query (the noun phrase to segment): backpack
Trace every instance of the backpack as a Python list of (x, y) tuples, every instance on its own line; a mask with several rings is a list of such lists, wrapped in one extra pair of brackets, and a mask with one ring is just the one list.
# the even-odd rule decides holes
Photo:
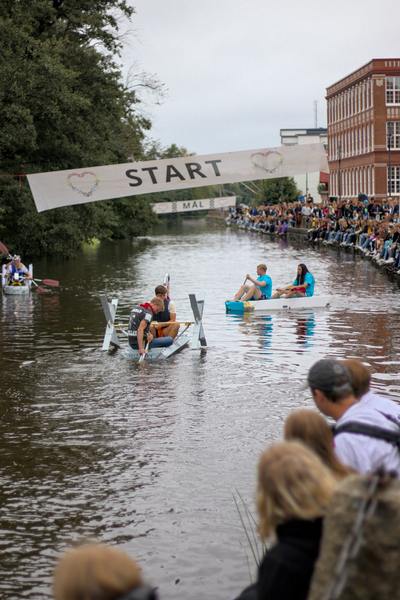
[[(370, 425), (367, 425), (354, 422), (348, 422), (333, 429), (333, 435), (335, 436), (343, 432), (359, 434), (365, 435), (386, 441), (397, 447), (400, 453), (400, 428), (397, 432), (383, 429), (383, 428)], [(385, 415), (387, 419), (389, 417)]]

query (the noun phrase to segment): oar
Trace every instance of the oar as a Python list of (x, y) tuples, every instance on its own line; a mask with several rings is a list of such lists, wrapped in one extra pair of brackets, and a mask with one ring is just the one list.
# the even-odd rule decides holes
[(11, 256), (8, 249), (7, 248), (4, 244), (0, 242), (0, 251), (4, 254), (8, 255), (9, 258), (11, 258)]
[(43, 288), (38, 285), (34, 279), (31, 279), (32, 283), (34, 283), (37, 287), (38, 294), (39, 293), (43, 293), (46, 291)]
[(178, 324), (191, 325), (195, 323), (196, 322), (178, 321), (174, 321), (162, 322), (152, 321), (151, 324), (156, 326), (160, 325), (163, 327), (165, 327), (171, 324)]
[(59, 286), (59, 281), (50, 279), (46, 279), (40, 280), (42, 279), (37, 279), (34, 281), (38, 281), (41, 282), (46, 285), (57, 287)]
[(142, 362), (144, 359), (147, 353), (149, 345), (150, 342), (148, 341), (146, 346), (145, 349), (145, 354), (141, 355), (138, 362)]

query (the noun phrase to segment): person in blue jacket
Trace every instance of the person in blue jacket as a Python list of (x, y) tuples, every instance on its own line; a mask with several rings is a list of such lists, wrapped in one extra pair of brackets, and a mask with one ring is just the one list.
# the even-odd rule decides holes
[[(245, 283), (241, 286), (239, 290), (231, 301), (236, 302), (241, 301), (243, 302), (251, 299), (256, 300), (270, 299), (272, 291), (272, 280), (266, 273), (268, 267), (264, 264), (257, 265), (257, 271), (258, 279), (253, 278), (247, 273)], [(251, 285), (246, 285), (247, 280), (253, 284)]]
[(285, 298), (296, 297), (313, 297), (315, 281), (313, 275), (308, 270), (305, 264), (298, 264), (297, 276), (293, 284), (282, 288), (277, 288), (276, 293), (272, 297), (272, 299), (283, 297)]

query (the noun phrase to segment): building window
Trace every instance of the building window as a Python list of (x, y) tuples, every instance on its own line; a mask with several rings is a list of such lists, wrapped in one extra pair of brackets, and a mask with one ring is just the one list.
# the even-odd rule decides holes
[(400, 149), (400, 122), (386, 122), (387, 136), (387, 146), (393, 149)]
[(386, 104), (400, 104), (400, 77), (386, 77)]
[(388, 179), (387, 186), (389, 196), (396, 195), (400, 195), (400, 167), (391, 167), (391, 170), (388, 169)]

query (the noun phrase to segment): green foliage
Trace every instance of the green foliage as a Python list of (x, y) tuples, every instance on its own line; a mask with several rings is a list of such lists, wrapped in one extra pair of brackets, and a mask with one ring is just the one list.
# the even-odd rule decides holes
[[(24, 174), (128, 162), (133, 156), (140, 160), (145, 154), (145, 133), (152, 125), (141, 112), (140, 99), (135, 88), (122, 85), (120, 72), (112, 58), (119, 48), (117, 10), (128, 18), (134, 11), (121, 0), (3, 0), (0, 4), (0, 146), (0, 176)], [(0, 177), (0, 236), (9, 247), (32, 256), (60, 251), (64, 256), (72, 256), (76, 249), (95, 236), (101, 240), (144, 234), (155, 218), (147, 201), (134, 197), (113, 202), (101, 202), (57, 209), (37, 214), (26, 180), (20, 187), (19, 181), (8, 177)], [(150, 87), (159, 93), (156, 82), (152, 81)], [(100, 44), (104, 51), (97, 50), (95, 44)]]
[(257, 191), (251, 193), (248, 189), (244, 200), (243, 201), (250, 206), (258, 206), (262, 205), (264, 200), (268, 203), (276, 204), (281, 200), (284, 202), (296, 202), (301, 193), (292, 177), (284, 177), (257, 181), (248, 183), (248, 186), (253, 188), (257, 187)]
[(35, 38), (45, 38), (62, 37), (67, 38), (75, 44), (81, 46), (86, 46), (99, 42), (110, 52), (116, 52), (120, 46), (118, 35), (118, 13), (128, 18), (135, 12), (133, 8), (128, 6), (126, 0), (1, 0), (0, 5), (0, 18), (9, 18), (23, 31)]

